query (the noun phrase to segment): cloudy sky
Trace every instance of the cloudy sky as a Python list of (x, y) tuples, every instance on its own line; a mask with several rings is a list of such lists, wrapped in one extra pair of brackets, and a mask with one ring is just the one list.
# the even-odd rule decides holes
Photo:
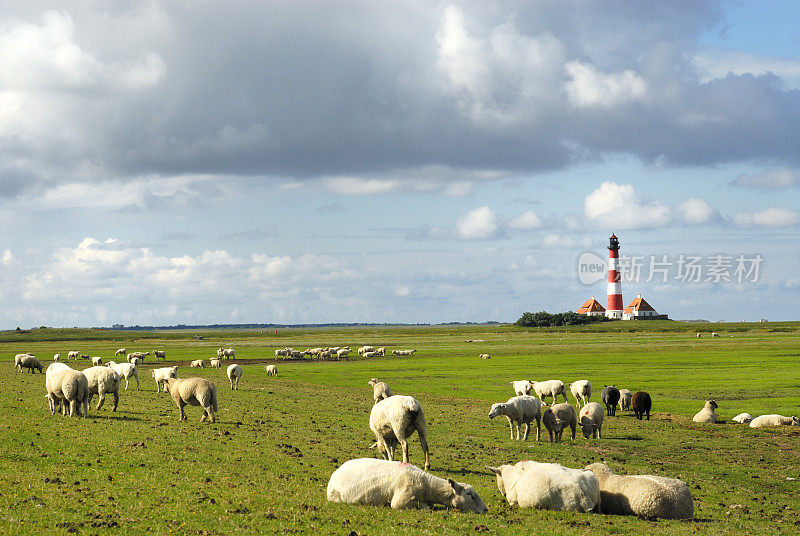
[(514, 321), (525, 311), (574, 309), (593, 294), (605, 302), (605, 284), (579, 278), (579, 257), (587, 251), (605, 257), (608, 235), (616, 232), (631, 271), (622, 288), (626, 304), (640, 291), (657, 310), (678, 319), (799, 319), (800, 296), (800, 4), (794, 1), (736, 2), (671, 1), (331, 2), (293, 0), (284, 2), (0, 2), (0, 303), (0, 327), (248, 323)]

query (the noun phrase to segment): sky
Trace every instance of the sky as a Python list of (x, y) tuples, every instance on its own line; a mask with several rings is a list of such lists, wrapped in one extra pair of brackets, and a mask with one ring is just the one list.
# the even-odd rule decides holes
[(592, 295), (605, 304), (605, 278), (587, 277), (604, 261), (611, 232), (620, 237), (624, 304), (641, 293), (654, 308), (674, 319), (741, 320), (800, 320), (800, 27), (798, 2), (611, 1), (205, 2), (0, 2), (0, 304), (0, 328), (241, 323), (413, 323), (515, 321), (523, 312), (575, 310)]

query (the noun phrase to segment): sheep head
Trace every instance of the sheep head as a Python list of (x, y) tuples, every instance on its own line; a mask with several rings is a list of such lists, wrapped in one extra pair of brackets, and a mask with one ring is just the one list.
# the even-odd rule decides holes
[(505, 413), (506, 404), (502, 403), (496, 403), (492, 405), (492, 406), (488, 415), (490, 420), (499, 415), (504, 415)]

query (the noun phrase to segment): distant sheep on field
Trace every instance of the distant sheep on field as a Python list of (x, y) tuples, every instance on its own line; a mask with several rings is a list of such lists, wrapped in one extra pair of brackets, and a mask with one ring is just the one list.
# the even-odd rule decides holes
[(530, 395), (533, 389), (533, 383), (527, 380), (519, 380), (517, 381), (511, 381), (512, 388), (517, 396), (526, 396)]
[(211, 358), (210, 361), (210, 367), (213, 368), (221, 368), (221, 360), (218, 358)]
[(715, 410), (719, 405), (713, 400), (705, 401), (705, 405), (701, 411), (694, 415), (693, 420), (694, 422), (699, 423), (712, 424), (717, 423), (717, 416)]
[(746, 424), (750, 423), (753, 419), (752, 415), (748, 413), (741, 413), (730, 419), (734, 422), (745, 424)]
[(102, 365), (102, 358), (97, 356), (93, 356), (91, 359), (93, 367), (94, 366), (98, 366)]
[(197, 360), (194, 360), (190, 362), (189, 367), (192, 368), (204, 368), (204, 361), (201, 359)]
[(165, 351), (163, 351), (153, 350), (152, 353), (155, 358), (159, 358), (165, 361), (166, 356)]
[(116, 350), (114, 355), (115, 357), (119, 355), (126, 355), (127, 353), (127, 349), (125, 348), (120, 348)]
[(33, 354), (16, 354), (14, 361), (14, 370), (21, 372), (23, 368), (27, 368), (30, 374), (37, 370), (41, 373), (45, 372), (43, 366)]
[(611, 386), (605, 386), (601, 394), (601, 400), (606, 406), (606, 410), (607, 416), (615, 416), (617, 405), (620, 399), (620, 391), (613, 385)]
[(235, 349), (233, 348), (223, 349), (224, 348), (219, 348), (217, 352), (217, 354), (218, 358), (231, 359), (235, 359)]
[(486, 353), (484, 353), (479, 355), (479, 358), (484, 359), (490, 359), (490, 354)]
[(381, 381), (376, 378), (372, 378), (368, 383), (373, 389), (373, 395), (374, 403), (377, 403), (382, 400), (391, 397), (393, 394), (390, 387), (386, 383)]
[(78, 351), (69, 351), (67, 357), (68, 360), (74, 359), (78, 359), (79, 355), (80, 357), (80, 352)]
[(238, 386), (239, 380), (243, 373), (242, 367), (236, 363), (230, 365), (227, 369), (227, 375), (230, 381), (232, 390), (238, 390)]
[(719, 334), (715, 332), (712, 332), (711, 335), (711, 337), (719, 337)]
[(277, 376), (278, 373), (276, 365), (272, 364), (268, 365), (266, 365), (266, 371), (267, 375), (272, 376)]
[(648, 422), (650, 419), (650, 413), (652, 406), (651, 396), (646, 392), (638, 391), (632, 395), (631, 406), (637, 419), (642, 420), (643, 416), (646, 414)]
[(129, 380), (131, 377), (135, 378), (137, 383), (137, 391), (140, 387), (138, 369), (135, 363), (122, 363), (118, 364), (114, 361), (110, 361), (105, 365), (119, 374), (121, 378), (124, 378), (126, 382), (125, 390), (128, 390)]
[(750, 422), (750, 428), (757, 428), (777, 426), (800, 426), (800, 419), (795, 416), (782, 416), (778, 414), (771, 414), (767, 415), (762, 415), (755, 418)]
[(619, 409), (625, 411), (630, 410), (632, 398), (632, 392), (628, 389), (620, 389)]

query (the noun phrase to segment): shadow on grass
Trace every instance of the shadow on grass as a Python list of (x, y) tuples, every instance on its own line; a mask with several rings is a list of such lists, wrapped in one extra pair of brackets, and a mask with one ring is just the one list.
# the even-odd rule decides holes
[(636, 435), (625, 435), (627, 436), (613, 437), (604, 436), (603, 439), (623, 440), (636, 441), (640, 441), (644, 439), (642, 436)]

